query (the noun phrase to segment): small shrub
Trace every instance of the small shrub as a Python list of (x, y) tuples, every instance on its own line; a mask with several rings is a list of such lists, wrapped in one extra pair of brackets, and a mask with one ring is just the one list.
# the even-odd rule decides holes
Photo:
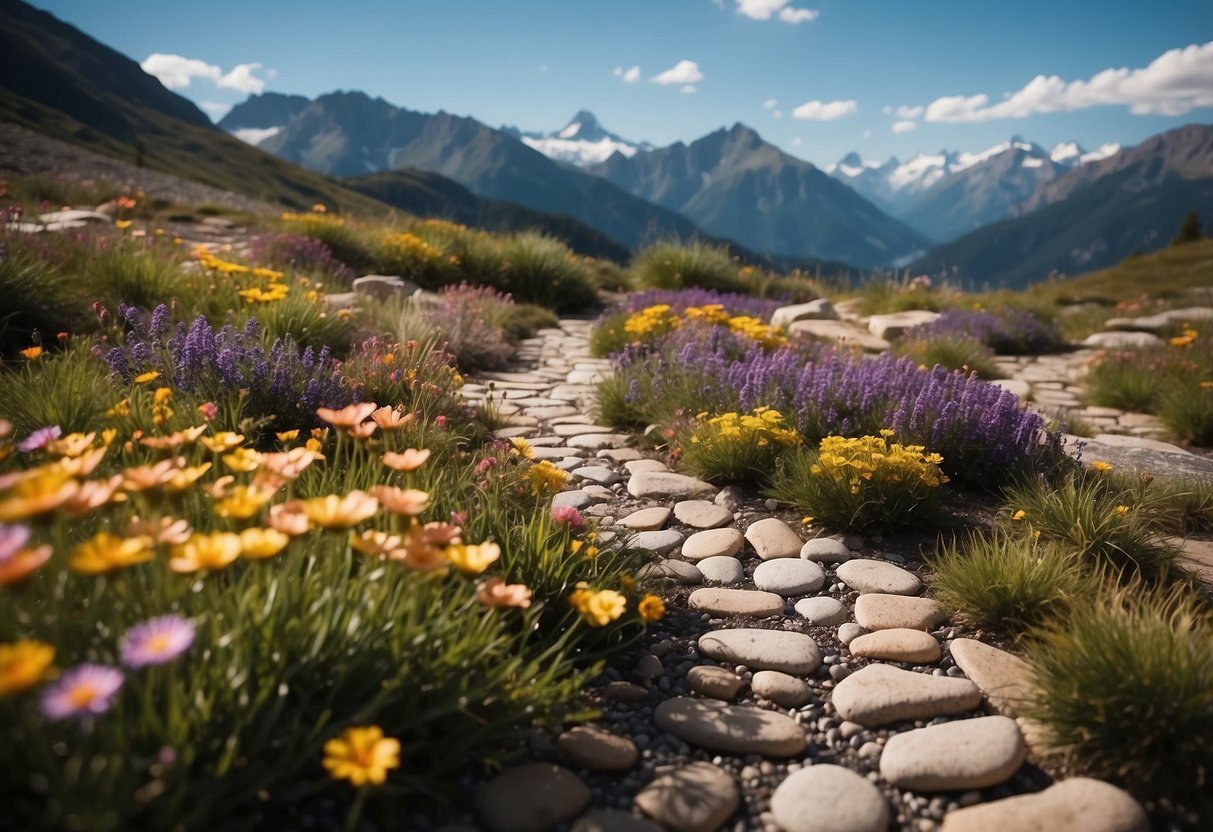
[(516, 341), (532, 337), (540, 330), (559, 327), (559, 318), (551, 309), (533, 303), (512, 303), (506, 306), (500, 319), (490, 317), (490, 322), (502, 327), (511, 338)]
[(1045, 728), (1048, 739), (1075, 770), (1116, 781), (1146, 800), (1156, 800), (1171, 810), (1191, 809), (1202, 797), (1208, 810), (1208, 778), (1213, 766), (1213, 627), (1190, 592), (1180, 589), (1161, 595), (1133, 585), (1093, 604), (1078, 605), (1069, 616), (1051, 623), (1033, 635), (1027, 656), (1037, 675), (1038, 699), (1024, 714)]
[(1180, 382), (1170, 387), (1162, 397), (1159, 409), (1159, 415), (1170, 432), (1180, 441), (1203, 447), (1213, 446), (1213, 389), (1197, 384)]
[(3, 308), (0, 312), (0, 352), (11, 353), (30, 346), (36, 334), (49, 340), (62, 331), (76, 331), (86, 322), (80, 288), (76, 282), (65, 277), (51, 264), (31, 251), (9, 249), (5, 246), (0, 249), (0, 295), (3, 299)]
[(923, 447), (891, 442), (892, 431), (882, 430), (880, 436), (864, 436), (850, 439), (839, 436), (825, 437), (816, 453), (806, 452), (790, 454), (776, 473), (769, 494), (779, 500), (792, 503), (815, 521), (833, 529), (891, 529), (925, 522), (932, 519), (937, 506), (938, 488), (949, 480), (938, 467), (942, 459), (938, 454), (926, 454)]
[(683, 464), (694, 475), (714, 483), (742, 482), (763, 484), (768, 481), (780, 457), (790, 449), (800, 445), (800, 435), (787, 427), (780, 413), (761, 406), (749, 414), (727, 413), (710, 418), (701, 413), (679, 443)]
[(497, 288), (508, 293), (517, 301), (539, 304), (560, 311), (586, 310), (598, 304), (597, 293), (592, 284), (585, 264), (560, 241), (539, 233), (525, 232), (513, 236), (505, 242), (502, 252), (505, 264), (498, 278)]
[(920, 365), (928, 367), (940, 366), (951, 371), (961, 371), (965, 373), (976, 373), (979, 378), (988, 379), (998, 378), (1003, 375), (993, 360), (994, 353), (980, 341), (967, 335), (951, 334), (907, 337), (897, 341), (896, 352), (910, 358)]
[(339, 284), (350, 284), (356, 276), (351, 268), (337, 259), (330, 248), (321, 240), (301, 234), (279, 233), (257, 235), (250, 243), (248, 256), (251, 261), (277, 270), (289, 270), (316, 278), (331, 279)]
[(688, 243), (664, 242), (645, 247), (632, 261), (631, 268), (634, 283), (637, 287), (649, 289), (679, 289), (697, 287), (704, 289), (728, 292), (741, 292), (746, 288), (738, 276), (738, 266), (725, 246), (696, 241)]
[(1004, 307), (994, 311), (979, 311), (956, 309), (945, 310), (934, 322), (913, 328), (905, 336), (916, 339), (933, 339), (943, 336), (961, 336), (973, 339), (1001, 355), (1023, 355), (1056, 352), (1066, 345), (1055, 324), (1025, 309)]
[(44, 426), (59, 426), (64, 433), (95, 431), (101, 417), (117, 398), (106, 366), (90, 353), (91, 346), (87, 341), (77, 340), (61, 353), (47, 353), (35, 361), (28, 361), (19, 371), (0, 373), (0, 414), (11, 422), (18, 433), (27, 433)]
[(1140, 412), (1153, 412), (1158, 405), (1166, 385), (1166, 380), (1159, 368), (1140, 363), (1133, 356), (1122, 354), (1092, 364), (1087, 380), (1087, 398), (1092, 404)]
[(1015, 635), (1062, 615), (1075, 601), (1086, 601), (1098, 586), (1098, 580), (1085, 571), (1081, 562), (1073, 553), (1058, 543), (1040, 543), (1029, 536), (1014, 536), (996, 532), (989, 535), (972, 534), (961, 543), (955, 539), (939, 545), (931, 561), (934, 577), (930, 593), (947, 607), (957, 610), (978, 625)]
[(327, 213), (286, 213), (282, 214), (281, 221), (286, 231), (316, 239), (325, 245), (336, 259), (355, 271), (367, 270), (377, 262), (373, 236), (360, 230), (344, 219)]

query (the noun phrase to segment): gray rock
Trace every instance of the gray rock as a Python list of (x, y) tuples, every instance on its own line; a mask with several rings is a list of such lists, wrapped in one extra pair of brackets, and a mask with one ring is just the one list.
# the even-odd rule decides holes
[(652, 497), (672, 497), (679, 498), (712, 497), (716, 492), (716, 488), (711, 484), (695, 478), (671, 472), (653, 471), (634, 473), (628, 483), (628, 491), (631, 496), (639, 498)]
[(769, 669), (801, 676), (812, 674), (821, 664), (821, 652), (813, 638), (805, 634), (785, 631), (744, 628), (711, 631), (701, 636), (698, 643), (701, 654), (716, 660), (732, 664), (742, 664), (754, 670)]
[(802, 559), (824, 563), (841, 563), (851, 560), (853, 556), (850, 549), (840, 541), (829, 538), (816, 538), (805, 542), (800, 551), (800, 555)]
[(631, 682), (613, 681), (605, 685), (602, 691), (602, 695), (605, 700), (632, 703), (643, 701), (648, 698), (648, 691), (644, 688)]
[(868, 632), (869, 631), (856, 622), (847, 622), (840, 625), (838, 629), (837, 636), (840, 643), (847, 647), (856, 638)]
[(901, 337), (907, 330), (917, 326), (931, 323), (939, 317), (940, 313), (927, 310), (909, 310), (900, 312), (873, 315), (869, 317), (868, 324), (869, 331), (876, 337), (891, 341)]
[(1097, 349), (1136, 349), (1163, 345), (1162, 339), (1155, 335), (1143, 332), (1107, 331), (1092, 334), (1079, 343), (1085, 347)]
[(588, 813), (580, 818), (573, 824), (571, 832), (663, 832), (663, 828), (657, 824), (624, 811), (612, 809), (600, 809)]
[(635, 798), (634, 804), (640, 811), (666, 828), (680, 832), (715, 832), (727, 821), (740, 804), (740, 794), (732, 777), (721, 768), (704, 762), (696, 762), (657, 778), (642, 789)]
[(651, 472), (669, 472), (669, 468), (665, 464), (658, 460), (648, 458), (625, 462), (624, 468), (631, 474)]
[(745, 532), (745, 538), (751, 545), (762, 560), (782, 558), (798, 557), (803, 544), (797, 533), (781, 520), (771, 517), (757, 521), (750, 525)]
[(674, 507), (674, 515), (680, 522), (698, 529), (711, 529), (727, 525), (732, 522), (733, 518), (732, 512), (727, 509), (712, 502), (704, 500), (685, 500), (677, 503)]
[(821, 589), (825, 581), (825, 574), (821, 566), (814, 562), (800, 559), (780, 558), (758, 564), (753, 575), (754, 584), (758, 589), (776, 593), (785, 597), (804, 595)]
[(688, 685), (692, 691), (708, 697), (729, 702), (736, 698), (744, 683), (742, 679), (734, 673), (723, 668), (707, 665), (702, 665), (691, 668), (686, 677)]
[(651, 507), (636, 511), (619, 521), (619, 525), (639, 531), (654, 531), (662, 529), (668, 521), (672, 513), (668, 507)]
[(704, 580), (728, 585), (740, 583), (744, 580), (744, 569), (741, 562), (737, 558), (724, 556), (715, 556), (700, 560), (696, 564), (703, 576)]
[(619, 772), (631, 769), (638, 761), (639, 753), (635, 744), (627, 737), (611, 733), (597, 726), (587, 725), (573, 728), (560, 735), (556, 742), (557, 751), (571, 764), (582, 769), (599, 772)]
[(825, 298), (820, 298), (804, 303), (785, 306), (776, 309), (771, 318), (770, 322), (771, 326), (786, 329), (793, 323), (800, 320), (838, 320), (839, 316), (831, 302)]
[(599, 466), (588, 466), (575, 469), (571, 473), (575, 477), (593, 482), (602, 485), (609, 486), (619, 482), (623, 481), (623, 477), (614, 471), (608, 468)]
[(891, 347), (888, 341), (845, 321), (817, 320), (798, 320), (788, 326), (790, 334), (803, 333), (809, 337), (826, 341), (835, 341), (846, 347), (857, 346), (864, 351), (873, 352), (885, 352)]
[(597, 450), (605, 448), (617, 448), (624, 447), (630, 439), (629, 435), (612, 433), (600, 434), (595, 433), (567, 437), (565, 444), (571, 448)]
[(880, 790), (864, 777), (845, 767), (828, 764), (815, 764), (792, 773), (776, 789), (771, 799), (771, 813), (782, 832), (885, 832), (889, 824), (889, 806)]
[(906, 720), (929, 719), (939, 716), (960, 714), (977, 707), (981, 701), (981, 693), (970, 680), (921, 674), (881, 664), (871, 664), (857, 671), (838, 684), (833, 693), (833, 704), (841, 718), (870, 727)]
[(377, 275), (366, 275), (353, 280), (352, 287), (355, 292), (380, 300), (386, 300), (397, 295), (411, 296), (421, 290), (418, 285), (399, 276)]
[(741, 550), (744, 540), (741, 532), (732, 528), (723, 528), (697, 532), (687, 538), (682, 547), (681, 554), (683, 558), (693, 561), (699, 561), (711, 557), (729, 557), (735, 555)]
[(765, 698), (784, 708), (798, 708), (809, 702), (812, 697), (812, 690), (806, 682), (793, 676), (778, 671), (762, 670), (755, 673), (751, 680), (751, 690), (755, 696)]
[(474, 802), (477, 819), (490, 832), (542, 832), (571, 819), (581, 812), (591, 801), (591, 791), (574, 773), (562, 767), (544, 763), (535, 763), (506, 769), (492, 779), (482, 784), (476, 791)]
[(1016, 720), (1003, 716), (988, 716), (971, 719), (959, 720), (896, 734), (887, 741), (880, 762), (881, 777), (900, 788), (918, 791), (946, 791), (984, 788), (1002, 783), (1014, 776), (1026, 758), (1026, 748)]
[(845, 605), (836, 599), (827, 596), (821, 597), (806, 598), (796, 602), (794, 609), (796, 613), (804, 618), (811, 624), (817, 626), (834, 626), (845, 623), (849, 617), (849, 612)]
[(914, 574), (885, 561), (857, 559), (840, 564), (837, 569), (837, 577), (853, 589), (861, 593), (880, 593), (894, 595), (915, 595), (922, 590), (922, 583)]
[(752, 590), (720, 588), (711, 587), (698, 589), (692, 592), (688, 600), (688, 606), (692, 609), (719, 615), (735, 615), (759, 617), (768, 617), (782, 614), (784, 607), (784, 600), (779, 594)]
[(858, 657), (919, 664), (936, 663), (941, 659), (942, 651), (940, 644), (932, 635), (922, 630), (903, 628), (892, 628), (879, 630), (858, 637), (848, 645), (852, 655)]
[(759, 754), (771, 757), (788, 757), (802, 753), (808, 745), (803, 728), (797, 722), (782, 714), (751, 706), (726, 704), (710, 699), (695, 699), (688, 697), (676, 697), (660, 703), (654, 711), (654, 722), (658, 728), (672, 734), (685, 742), (714, 751), (735, 754)]
[[(1097, 460), (1112, 464), (1116, 470), (1124, 471), (1147, 472), (1159, 478), (1180, 478), (1213, 479), (1213, 459), (1192, 454), (1169, 444), (1143, 438), (1108, 434), (1101, 434), (1086, 441), (1081, 455), (1085, 464)], [(1067, 449), (1074, 453), (1076, 438), (1068, 440)]]
[(902, 628), (929, 630), (943, 622), (947, 616), (946, 612), (940, 604), (932, 599), (875, 593), (862, 594), (856, 599), (854, 611), (857, 623), (868, 630)]
[(1012, 393), (1024, 401), (1027, 401), (1032, 394), (1032, 387), (1029, 382), (1019, 379), (994, 379), (990, 383)]
[(1016, 718), (1022, 705), (1032, 699), (1034, 689), (1032, 668), (1023, 660), (1007, 652), (973, 639), (955, 639), (950, 644), (951, 655), (956, 664), (979, 689), (985, 697), (988, 711)]
[(627, 547), (647, 550), (659, 555), (665, 555), (677, 548), (683, 541), (683, 534), (674, 530), (664, 530), (660, 531), (645, 531), (634, 534), (627, 542)]
[(1076, 777), (1056, 783), (1039, 793), (1017, 796), (952, 811), (944, 819), (942, 832), (1038, 832), (1043, 829), (1052, 832), (1148, 832), (1150, 825), (1145, 811), (1139, 803), (1119, 788), (1095, 779)]
[(702, 572), (695, 565), (672, 559), (664, 559), (642, 566), (638, 571), (638, 577), (642, 579), (663, 578), (671, 579), (683, 585), (697, 585), (702, 583), (704, 579)]
[(602, 499), (595, 496), (584, 490), (572, 490), (558, 493), (552, 498), (552, 507), (558, 507), (565, 506), (575, 508), (579, 510), (584, 509), (597, 503), (602, 502)]

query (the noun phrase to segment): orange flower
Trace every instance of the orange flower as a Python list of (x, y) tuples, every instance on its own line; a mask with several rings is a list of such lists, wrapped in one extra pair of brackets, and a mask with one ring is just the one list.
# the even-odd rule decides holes
[[(79, 490), (63, 503), (61, 507), (66, 512), (75, 516), (82, 516), (104, 505), (112, 500), (122, 483), (123, 479), (121, 475), (115, 475), (106, 480), (92, 480), (81, 482)], [(118, 493), (117, 497), (121, 500), (126, 500), (125, 495)]]
[(54, 464), (57, 469), (73, 477), (84, 477), (90, 475), (97, 467), (109, 449), (103, 446), (89, 450), (74, 458), (66, 457), (59, 460)]
[(239, 446), (246, 439), (243, 435), (226, 431), (222, 431), (210, 437), (203, 436), (199, 439), (206, 447), (214, 453), (223, 453)]
[(665, 613), (665, 606), (661, 598), (652, 594), (646, 594), (638, 604), (637, 610), (642, 619), (647, 622), (655, 622), (661, 619)]
[(188, 540), (192, 533), (192, 529), (185, 519), (174, 518), (166, 515), (161, 517), (156, 521), (143, 521), (137, 516), (132, 517), (124, 526), (123, 533), (127, 536), (145, 536), (150, 537), (158, 543), (167, 544), (180, 544)]
[(313, 498), (302, 502), (302, 508), (310, 521), (324, 528), (346, 528), (354, 526), (372, 516), (378, 509), (379, 505), (376, 499), (362, 491), (355, 490), (344, 496), (332, 495)]
[(429, 499), (429, 495), (423, 491), (415, 489), (402, 489), (391, 486), (381, 485), (371, 488), (371, 494), (389, 511), (395, 514), (411, 516), (420, 515), (425, 509)]
[(126, 469), (123, 473), (123, 486), (127, 491), (134, 492), (143, 491), (169, 482), (184, 468), (185, 460), (184, 456), (173, 459), (163, 460), (152, 465), (139, 466)]
[(275, 505), (271, 507), (267, 523), (271, 528), (293, 537), (306, 533), (310, 527), (310, 521), (300, 501), (296, 500), (286, 503)]
[(479, 589), (475, 599), (483, 605), (496, 608), (528, 608), (532, 602), (532, 591), (523, 584), (505, 584), (500, 577), (493, 576)]
[(28, 360), (33, 361), (38, 360), (43, 354), (43, 348), (39, 345), (20, 350), (20, 354)]
[(386, 431), (395, 430), (407, 425), (415, 420), (414, 414), (410, 413), (405, 414), (401, 405), (394, 408), (384, 406), (377, 409), (371, 413), (371, 419), (381, 428)]
[(364, 402), (349, 405), (339, 410), (327, 408), (318, 408), (316, 413), (319, 418), (332, 426), (340, 428), (348, 428), (356, 426), (366, 420), (377, 408), (376, 403)]
[(351, 534), (351, 547), (360, 553), (372, 556), (385, 557), (401, 548), (403, 541), (399, 535), (392, 535), (386, 532), (375, 530), (366, 530), (359, 534)]
[(285, 452), (264, 453), (261, 457), (262, 469), (289, 480), (294, 480), (308, 467), (315, 461), (325, 459), (323, 455), (303, 447), (298, 447)]
[(400, 453), (389, 452), (382, 456), (383, 463), (388, 467), (396, 471), (409, 472), (418, 469), (427, 461), (431, 454), (430, 449), (419, 449), (409, 448)]
[(0, 561), (0, 586), (8, 586), (21, 582), (38, 570), (52, 556), (52, 548), (48, 543), (34, 548), (21, 549), (6, 559)]
[(47, 643), (31, 639), (24, 639), (16, 642), (0, 644), (0, 696), (7, 696), (27, 690), (47, 678), (50, 672), (55, 653), (54, 647)]
[(457, 526), (444, 522), (436, 521), (425, 524), (420, 533), (427, 542), (438, 545), (446, 545), (460, 542), (461, 529)]
[(254, 450), (244, 447), (240, 447), (222, 457), (224, 463), (229, 469), (239, 473), (245, 473), (253, 471), (261, 464), (261, 454)]
[(415, 534), (406, 539), (403, 550), (395, 550), (389, 553), (389, 557), (394, 560), (401, 560), (410, 568), (417, 571), (426, 572), (442, 568), (449, 565), (443, 549), (419, 534)]
[(367, 421), (352, 426), (347, 429), (350, 436), (356, 439), (369, 439), (379, 427), (374, 421)]
[(69, 567), (75, 571), (86, 574), (100, 574), (151, 560), (154, 555), (151, 539), (147, 537), (121, 538), (106, 532), (100, 532), (75, 548), (69, 560)]
[(144, 437), (139, 440), (144, 446), (159, 450), (173, 450), (183, 444), (196, 442), (206, 429), (205, 424), (181, 430), (165, 436), (153, 437)]
[(241, 536), (230, 532), (215, 532), (213, 533), (195, 533), (184, 543), (173, 546), (169, 566), (174, 572), (185, 574), (196, 572), (200, 570), (217, 571), (224, 569), (241, 555)]

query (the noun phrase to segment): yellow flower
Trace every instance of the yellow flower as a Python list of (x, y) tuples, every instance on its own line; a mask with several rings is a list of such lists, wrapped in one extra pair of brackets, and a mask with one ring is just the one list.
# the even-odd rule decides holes
[(1109, 463), (1102, 461), (1094, 461), (1092, 464), (1092, 468), (1097, 472), (1102, 473), (1107, 473), (1114, 467)]
[(22, 356), (31, 361), (38, 360), (43, 354), (43, 348), (39, 345), (20, 350)]
[(665, 610), (665, 606), (661, 598), (652, 594), (646, 594), (638, 604), (637, 610), (643, 620), (647, 622), (654, 622), (659, 620), (664, 616)]
[(367, 784), (379, 785), (385, 782), (388, 771), (399, 767), (401, 746), (397, 739), (385, 737), (379, 726), (349, 727), (338, 737), (331, 739), (325, 743), (323, 765), (334, 780), (348, 780), (354, 787), (361, 787)]
[(1130, 510), (1130, 507), (1122, 504), (1115, 507), (1114, 511), (1116, 515), (1120, 516), (1124, 516), (1128, 514)]
[(246, 520), (256, 515), (272, 496), (273, 492), (266, 489), (243, 485), (234, 487), (225, 497), (215, 503), (215, 510), (217, 515), (224, 518)]
[(538, 496), (546, 490), (559, 491), (569, 479), (569, 475), (545, 459), (531, 466), (527, 473), (532, 482), (532, 490), (534, 495)]
[(0, 644), (0, 696), (12, 695), (28, 689), (46, 678), (54, 660), (55, 650), (51, 645), (34, 639), (23, 639), (16, 642)]
[(481, 573), (493, 563), (499, 559), (501, 552), (500, 548), (496, 543), (487, 542), (476, 545), (454, 545), (447, 548), (446, 553), (447, 559), (463, 573), (469, 575), (476, 575)]
[(213, 533), (194, 533), (185, 543), (172, 546), (169, 567), (175, 572), (186, 574), (201, 570), (218, 571), (225, 568), (238, 558), (241, 553), (242, 542), (240, 535), (229, 532), (215, 532)]
[(569, 602), (578, 612), (586, 622), (595, 627), (603, 627), (622, 616), (626, 608), (626, 600), (623, 595), (613, 590), (596, 591), (588, 589), (584, 583), (580, 583), (569, 597)]
[(119, 230), (124, 230), (132, 225), (133, 220), (116, 220), (115, 225)]
[(76, 547), (69, 558), (69, 567), (75, 571), (85, 574), (100, 574), (151, 560), (154, 555), (151, 538), (144, 536), (124, 538), (105, 532), (99, 532), (93, 537)]
[(241, 447), (223, 456), (223, 461), (228, 468), (239, 473), (246, 473), (255, 470), (260, 464), (261, 455), (256, 451), (246, 447)]
[(75, 432), (47, 444), (45, 448), (48, 452), (56, 456), (72, 458), (78, 457), (91, 449), (96, 436), (95, 432), (84, 434)]
[(330, 495), (308, 499), (301, 503), (302, 510), (311, 522), (324, 528), (346, 528), (351, 527), (367, 519), (377, 511), (379, 506), (378, 500), (362, 491), (356, 490), (343, 497), (338, 495)]
[(278, 432), (275, 434), (277, 439), (282, 442), (288, 442), (296, 440), (299, 435), (299, 429), (294, 429), (292, 430)]
[(214, 453), (223, 453), (239, 446), (245, 439), (244, 435), (226, 431), (214, 434), (216, 435), (209, 437), (204, 436), (199, 439), (206, 447)]
[(808, 526), (812, 524), (814, 520), (814, 516), (806, 516), (802, 518), (801, 523), (803, 525)]
[(258, 560), (271, 558), (281, 552), (290, 541), (290, 537), (282, 532), (272, 528), (249, 528), (240, 533), (241, 551), (244, 557)]
[(160, 377), (160, 372), (154, 370), (145, 372), (135, 377), (134, 382), (137, 384), (144, 384), (155, 380)]
[(200, 465), (179, 469), (165, 484), (166, 490), (174, 493), (186, 490), (212, 468), (211, 463), (207, 462)]
[(1014, 521), (1018, 521), (1023, 519), (1026, 515), (1026, 510), (1020, 509), (1013, 514), (1011, 519)]
[(514, 452), (527, 459), (533, 459), (534, 456), (532, 447), (526, 439), (521, 437), (516, 437), (509, 440)]

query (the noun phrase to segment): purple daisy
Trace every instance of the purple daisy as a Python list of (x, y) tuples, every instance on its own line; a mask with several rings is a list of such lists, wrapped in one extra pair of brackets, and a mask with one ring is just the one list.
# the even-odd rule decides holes
[(192, 646), (195, 636), (195, 627), (189, 620), (175, 614), (171, 614), (151, 619), (130, 629), (126, 634), (121, 645), (121, 663), (130, 668), (138, 668), (166, 663), (178, 657)]
[(105, 713), (112, 705), (113, 700), (122, 686), (124, 679), (122, 672), (118, 668), (92, 663), (85, 663), (68, 670), (42, 693), (41, 710), (45, 718), (52, 721), (59, 721), (67, 719), (81, 719)]
[(16, 444), (17, 449), (24, 454), (40, 449), (61, 436), (62, 431), (59, 425), (38, 428)]

